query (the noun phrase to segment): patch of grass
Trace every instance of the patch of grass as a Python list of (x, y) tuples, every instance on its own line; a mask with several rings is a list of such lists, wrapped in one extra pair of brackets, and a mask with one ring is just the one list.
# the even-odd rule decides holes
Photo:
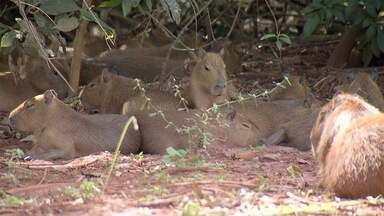
[(139, 162), (140, 162), (144, 160), (144, 154), (145, 153), (141, 152), (137, 154), (130, 154), (130, 157), (134, 158), (132, 159)]
[(99, 184), (93, 181), (87, 180), (83, 180), (79, 186), (80, 187), (76, 188), (71, 186), (66, 187), (63, 192), (65, 196), (68, 196), (74, 198), (81, 198), (85, 200), (91, 198), (95, 195), (101, 192)]
[(201, 206), (197, 203), (190, 201), (189, 201), (183, 206), (181, 215), (184, 216), (199, 216), (201, 211)]
[(172, 147), (170, 147), (166, 149), (166, 153), (163, 157), (163, 161), (168, 165), (173, 165), (177, 167), (200, 166), (204, 161), (197, 155), (191, 154), (187, 151), (183, 149), (175, 149)]
[(7, 149), (5, 152), (5, 156), (9, 158), (11, 160), (18, 160), (24, 158), (25, 154), (24, 154), (23, 150), (22, 150), (18, 148), (13, 148), (15, 149)]
[(165, 188), (160, 185), (156, 185), (151, 188), (151, 193), (156, 196), (161, 196), (168, 193), (169, 191)]
[(17, 185), (19, 182), (18, 178), (12, 173), (2, 173), (4, 174), (0, 174), (0, 181), (7, 182), (14, 185)]
[(0, 192), (0, 207), (11, 207), (20, 206), (24, 204), (25, 202), (26, 201), (22, 198), (6, 194), (5, 192), (1, 191)]
[(267, 189), (267, 178), (266, 178), (263, 176), (260, 175), (256, 177), (255, 182), (257, 186), (256, 190), (259, 191), (263, 191)]
[(303, 173), (301, 169), (297, 165), (291, 164), (287, 169), (289, 175), (294, 178), (301, 177), (303, 176)]
[(155, 178), (158, 184), (165, 184), (170, 182), (171, 180), (171, 176), (167, 173), (163, 171), (159, 172), (155, 175)]
[(255, 144), (256, 145), (252, 145), (248, 146), (250, 150), (255, 151), (260, 151), (264, 149), (265, 149), (266, 146), (265, 145)]

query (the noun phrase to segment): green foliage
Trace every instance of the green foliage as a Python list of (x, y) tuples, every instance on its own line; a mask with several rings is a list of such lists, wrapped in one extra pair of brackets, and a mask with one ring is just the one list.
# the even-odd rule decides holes
[(163, 9), (167, 11), (175, 22), (178, 24), (180, 24), (181, 16), (181, 10), (179, 5), (176, 0), (160, 0), (161, 3), (163, 7)]
[(65, 16), (57, 17), (56, 18), (56, 26), (54, 27), (63, 32), (69, 32), (74, 30), (78, 27), (79, 23), (79, 20), (75, 17), (70, 17), (67, 15), (63, 15)]
[(0, 46), (2, 48), (14, 46), (13, 45), (16, 39), (16, 35), (17, 35), (16, 31), (12, 30), (10, 31), (9, 31), (4, 34), (3, 35), (1, 39), (1, 43)]
[(353, 0), (313, 0), (311, 4), (306, 7), (303, 12), (306, 18), (306, 22), (303, 29), (304, 36), (308, 36), (314, 33), (317, 28), (322, 25), (329, 28), (335, 21), (347, 25), (359, 25), (366, 31), (358, 38), (358, 48), (363, 51), (363, 61), (365, 65), (368, 65), (374, 55), (377, 57), (384, 51), (384, 11), (382, 11), (384, 7), (384, 1), (376, 0), (359, 0), (361, 1)]
[(87, 199), (91, 198), (98, 193), (102, 192), (101, 191), (98, 183), (88, 180), (83, 180), (80, 185), (79, 188), (77, 188), (70, 186), (65, 188), (63, 192), (65, 194), (63, 195), (69, 196), (73, 198), (81, 198), (86, 200)]
[(0, 190), (0, 207), (4, 207), (17, 206), (23, 205), (25, 202), (26, 201), (22, 198), (21, 198), (14, 196), (6, 194), (5, 192)]
[(80, 8), (75, 2), (74, 0), (64, 0), (66, 1), (58, 0), (38, 0), (40, 1), (36, 1), (36, 3), (40, 3), (40, 9), (42, 10), (49, 15), (58, 15), (70, 12), (78, 11)]
[(197, 166), (201, 165), (203, 161), (199, 156), (192, 154), (187, 151), (183, 149), (174, 149), (173, 147), (169, 147), (166, 149), (166, 153), (163, 157), (163, 161), (168, 165), (173, 165), (177, 167)]
[(191, 201), (187, 202), (183, 207), (181, 216), (182, 215), (183, 216), (196, 216), (200, 215), (201, 210), (201, 206), (197, 203)]
[(13, 149), (7, 149), (5, 152), (5, 156), (10, 158), (10, 160), (19, 159), (25, 158), (24, 157), (24, 153), (21, 149), (17, 148)]
[(274, 41), (275, 45), (278, 49), (279, 50), (281, 50), (284, 43), (289, 45), (290, 43), (291, 45), (291, 41), (289, 36), (285, 34), (281, 34), (269, 33), (270, 34), (266, 34), (259, 40), (270, 40)]
[(166, 149), (166, 153), (163, 157), (163, 161), (168, 164), (177, 163), (177, 162), (182, 160), (186, 157), (188, 152), (186, 150), (182, 149), (177, 149), (179, 150), (172, 148), (174, 147), (169, 147)]

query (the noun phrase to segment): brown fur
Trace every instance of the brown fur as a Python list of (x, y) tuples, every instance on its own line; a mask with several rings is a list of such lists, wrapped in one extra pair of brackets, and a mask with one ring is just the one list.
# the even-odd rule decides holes
[[(132, 79), (114, 75), (104, 71), (103, 74), (87, 85), (82, 92), (81, 97), (83, 104), (90, 109), (97, 109), (103, 113), (120, 113), (124, 102), (128, 101), (129, 112), (141, 107), (144, 105), (146, 99), (138, 89), (134, 90), (138, 83)], [(182, 97), (186, 99), (187, 105), (192, 108), (207, 109), (215, 103), (222, 103), (228, 98), (227, 93), (227, 78), (224, 64), (219, 55), (212, 53), (206, 53), (204, 57), (196, 64), (192, 72), (190, 80), (190, 84), (182, 93)], [(145, 91), (145, 96), (151, 99), (153, 104), (167, 109), (171, 107), (176, 109), (180, 103), (181, 98), (175, 96), (171, 93), (161, 91), (157, 88), (152, 88)]]
[(366, 115), (371, 113), (375, 113), (379, 112), (376, 108), (362, 100), (360, 97), (347, 94), (339, 94), (321, 108), (315, 123), (311, 131), (310, 137), (312, 148), (314, 155), (320, 162), (324, 161), (329, 149), (333, 142), (334, 137), (339, 130), (348, 126), (354, 119), (359, 118)]
[(80, 94), (80, 98), (83, 105), (90, 111), (96, 111), (102, 113), (110, 113), (119, 114), (125, 101), (126, 101), (130, 98), (140, 94), (139, 90), (136, 87), (140, 81), (112, 74), (104, 70), (101, 75), (84, 87)]
[[(80, 96), (82, 103), (87, 110), (93, 112), (108, 113), (121, 114), (124, 103), (127, 102), (124, 108), (130, 112), (142, 109), (147, 103), (147, 97), (151, 103), (162, 110), (173, 109), (177, 109), (180, 100), (168, 92), (159, 90), (158, 86), (154, 85), (144, 85), (140, 80), (136, 80), (117, 75), (104, 71), (100, 76), (86, 86), (84, 88), (80, 94)], [(138, 84), (145, 88), (145, 92), (141, 92), (138, 88)]]
[(212, 53), (206, 53), (197, 63), (193, 69), (191, 76), (190, 89), (188, 93), (194, 107), (205, 110), (209, 108), (214, 104), (219, 104), (224, 102), (228, 99), (227, 86), (227, 75), (224, 63), (222, 59), (218, 54)]
[(372, 79), (370, 73), (361, 72), (359, 73), (353, 74), (354, 78), (352, 82), (350, 83), (346, 83), (338, 88), (340, 90), (346, 93), (353, 94), (358, 94), (371, 104), (381, 110), (384, 110), (384, 98), (381, 91), (376, 82)]
[(287, 79), (285, 79), (279, 84), (282, 86), (276, 86), (269, 95), (271, 100), (283, 100), (281, 99), (290, 100), (298, 100), (296, 99), (304, 100), (309, 96), (309, 92), (310, 92), (309, 88), (304, 81), (302, 81), (301, 77), (296, 75), (291, 75), (291, 74), (287, 76)]
[(287, 136), (287, 141), (282, 145), (293, 147), (303, 151), (311, 150), (310, 133), (312, 128), (316, 120), (319, 111), (319, 107), (315, 106), (310, 108), (298, 108), (299, 110), (296, 115), (296, 117), (289, 121), (284, 123), (280, 124), (280, 128), (284, 129)]
[[(11, 112), (9, 119), (12, 126), (19, 130), (33, 134), (35, 138), (33, 149), (27, 154), (33, 158), (50, 160), (53, 159), (68, 159), (101, 151), (114, 151), (123, 128), (130, 116), (112, 115), (86, 115), (78, 113), (62, 102), (58, 99), (53, 91), (49, 90), (42, 95), (36, 96), (24, 102)], [(140, 141), (140, 133), (131, 128), (129, 128), (120, 150), (123, 154), (134, 153), (138, 152)]]
[[(240, 116), (226, 115), (216, 118), (215, 114), (209, 114), (196, 110), (192, 110), (188, 112), (180, 111), (167, 111), (163, 113), (167, 120), (177, 127), (177, 129), (163, 120), (160, 114), (153, 116), (153, 114), (146, 112), (141, 112), (134, 114), (138, 119), (140, 129), (142, 133), (142, 150), (144, 153), (159, 154), (165, 153), (168, 147), (197, 149), (201, 146), (204, 135), (209, 137), (213, 142), (207, 145), (208, 149), (218, 144), (220, 148), (216, 151), (221, 151), (223, 145), (242, 146), (244, 147), (258, 143), (261, 137), (257, 127), (251, 122)], [(214, 153), (219, 153), (214, 150)]]
[[(13, 74), (9, 72), (4, 73), (0, 73), (0, 111), (10, 111), (26, 99), (42, 93), (48, 89), (55, 89), (58, 93), (61, 98), (66, 96), (68, 92), (67, 86), (57, 73), (53, 72), (48, 66), (47, 64), (40, 59), (31, 59), (27, 58), (29, 59), (23, 63), (25, 65), (12, 69), (17, 69), (17, 71), (13, 71)], [(22, 78), (16, 77), (22, 71), (24, 77)], [(60, 69), (62, 69), (60, 64), (57, 62), (56, 66)]]
[(159, 77), (163, 70), (166, 73), (181, 75), (185, 75), (186, 72), (184, 68), (184, 61), (177, 61), (161, 57), (147, 56), (122, 50), (112, 50), (102, 56), (88, 59), (83, 61), (81, 75), (81, 81), (84, 85), (89, 82), (100, 74), (101, 74), (102, 70), (106, 68), (110, 71), (116, 74), (132, 78), (138, 78), (146, 82), (150, 82)]
[(311, 142), (315, 149), (316, 156), (320, 163), (320, 172), (322, 179), (322, 183), (327, 189), (335, 192), (338, 196), (356, 198), (370, 195), (375, 196), (384, 194), (384, 187), (383, 183), (384, 179), (384, 151), (382, 141), (384, 137), (383, 129), (384, 115), (375, 108), (358, 97), (346, 94), (338, 95), (322, 108), (315, 125), (311, 133)]
[(226, 70), (229, 75), (234, 74), (241, 72), (241, 58), (239, 54), (237, 53), (236, 48), (234, 43), (228, 40), (223, 40), (225, 41), (216, 42), (210, 50), (212, 52), (220, 53), (226, 66)]
[[(254, 123), (263, 133), (263, 137), (266, 139), (280, 129), (284, 129), (287, 135), (288, 140), (285, 140), (289, 143), (284, 143), (284, 145), (292, 146), (301, 150), (306, 150), (310, 149), (309, 134), (310, 131), (315, 118), (314, 112), (317, 112), (317, 105), (313, 105), (310, 107), (305, 106), (302, 100), (284, 100), (268, 101), (251, 100), (235, 105), (237, 112)], [(308, 133), (304, 134), (306, 130)]]

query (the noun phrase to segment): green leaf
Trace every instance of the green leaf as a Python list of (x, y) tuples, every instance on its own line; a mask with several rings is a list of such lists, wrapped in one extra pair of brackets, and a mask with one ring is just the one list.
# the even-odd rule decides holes
[(58, 19), (56, 22), (56, 28), (63, 32), (68, 32), (72, 31), (78, 27), (79, 23), (78, 19), (75, 17), (64, 16), (59, 18)]
[(101, 25), (104, 29), (110, 33), (113, 33), (114, 31), (114, 29), (112, 28), (99, 18), (96, 13), (91, 14), (89, 10), (85, 9), (81, 9), (80, 12), (82, 20), (83, 19), (97, 23)]
[(282, 44), (280, 40), (277, 40), (275, 43), (275, 44), (280, 51), (282, 48)]
[(370, 48), (367, 46), (363, 51), (363, 60), (364, 66), (368, 66), (371, 61), (373, 57), (373, 55)]
[(370, 47), (372, 52), (374, 56), (379, 57), (381, 52), (380, 51), (379, 46), (378, 48), (377, 40), (372, 40), (370, 44)]
[(181, 18), (181, 14), (180, 16), (181, 11), (180, 7), (176, 0), (160, 0), (161, 3), (164, 10), (168, 11), (168, 12), (172, 18), (176, 23), (176, 24), (180, 24)]
[(0, 46), (1, 47), (5, 48), (6, 47), (11, 47), (14, 43), (14, 42), (16, 39), (17, 32), (15, 31), (10, 31), (6, 33), (2, 36)]
[(366, 4), (366, 10), (368, 14), (372, 17), (377, 17), (377, 12), (375, 6), (376, 5), (368, 4), (370, 3)]
[(99, 5), (98, 7), (103, 8), (111, 8), (119, 6), (121, 3), (122, 5), (122, 0), (106, 0), (108, 1), (104, 1), (100, 4)]
[(377, 39), (378, 48), (382, 51), (380, 52), (384, 52), (384, 31), (383, 29), (379, 29), (381, 30), (378, 30), (376, 39)]
[(377, 29), (377, 26), (373, 24), (374, 25), (370, 25), (367, 30), (365, 35), (366, 35), (367, 40), (371, 40), (375, 34)]
[(122, 7), (123, 15), (126, 16), (131, 13), (132, 8), (136, 7), (140, 4), (140, 0), (122, 0)]
[(262, 36), (260, 40), (264, 40), (275, 37), (276, 39), (276, 34), (272, 33), (267, 33), (269, 34), (264, 34), (266, 35)]
[(362, 24), (362, 27), (365, 28), (367, 27), (373, 23), (373, 19), (369, 17), (368, 17), (366, 18), (365, 18)]
[(80, 9), (74, 0), (41, 0), (41, 4), (40, 8), (46, 13), (50, 15), (58, 15), (64, 13), (76, 11)]
[(146, 0), (146, 5), (150, 11), (151, 10), (152, 10), (153, 5), (152, 4), (152, 0)]
[(280, 35), (279, 39), (287, 44), (291, 44), (292, 43), (289, 36), (285, 34), (280, 34)]
[(315, 14), (308, 17), (306, 22), (305, 23), (303, 32), (305, 37), (309, 36), (315, 31), (318, 26), (320, 22), (320, 17), (316, 14)]

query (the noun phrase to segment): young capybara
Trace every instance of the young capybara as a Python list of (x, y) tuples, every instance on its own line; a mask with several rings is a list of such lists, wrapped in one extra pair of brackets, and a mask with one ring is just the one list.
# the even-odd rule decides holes
[(375, 196), (384, 194), (384, 150), (383, 146), (384, 132), (384, 114), (358, 96), (346, 94), (341, 94), (336, 96), (322, 108), (311, 132), (311, 141), (315, 155), (319, 162), (320, 166), (321, 183), (326, 189), (335, 192), (336, 196), (354, 198), (369, 196)]

